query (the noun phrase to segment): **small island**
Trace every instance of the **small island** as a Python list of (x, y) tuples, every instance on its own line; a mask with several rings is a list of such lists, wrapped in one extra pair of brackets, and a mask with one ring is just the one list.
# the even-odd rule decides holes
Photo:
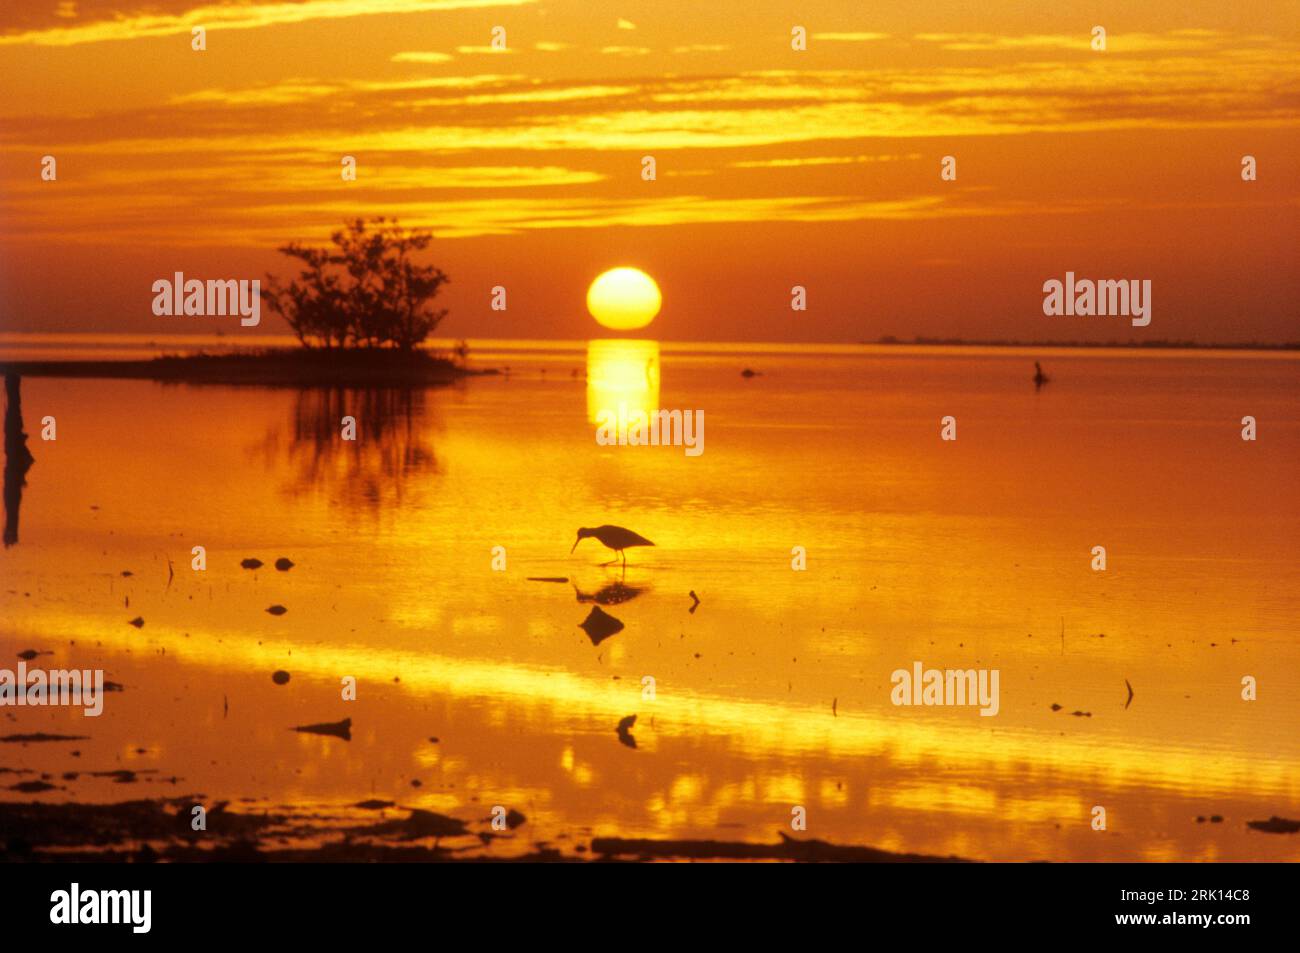
[(458, 359), (422, 350), (405, 352), (389, 349), (306, 349), (282, 348), (233, 353), (160, 356), (149, 360), (115, 361), (26, 361), (0, 362), (0, 376), (137, 379), (177, 383), (274, 386), (408, 386), (445, 384), (475, 374), (497, 374), (497, 370), (470, 370)]
[(429, 350), (424, 343), (448, 312), (432, 308), (432, 301), (450, 278), (440, 269), (413, 260), (433, 240), (430, 231), (403, 229), (396, 221), (383, 218), (353, 220), (331, 236), (332, 247), (316, 248), (293, 242), (277, 250), (303, 263), (299, 275), (285, 285), (269, 274), (261, 298), (287, 322), (302, 346), (186, 355), (166, 355), (147, 360), (117, 361), (0, 361), (3, 376), (140, 379), (180, 383), (274, 386), (409, 386), (445, 384), (474, 374), (495, 374), (494, 370), (468, 370), (464, 344), (448, 355)]

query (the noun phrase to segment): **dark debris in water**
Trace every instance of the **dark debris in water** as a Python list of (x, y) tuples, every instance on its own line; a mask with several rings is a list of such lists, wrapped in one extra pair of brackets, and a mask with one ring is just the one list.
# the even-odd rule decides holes
[(391, 836), (401, 840), (462, 836), (470, 833), (464, 821), (434, 812), (414, 808), (408, 818), (379, 823), (369, 828), (364, 828), (356, 833), (380, 836)]
[[(190, 826), (192, 798), (129, 801), (112, 804), (50, 804), (37, 802), (0, 804), (0, 861), (40, 848), (80, 848), (84, 850), (118, 844), (179, 837), (191, 840), (196, 836)], [(213, 830), (221, 830), (231, 837), (246, 838), (283, 822), (283, 818), (267, 813), (247, 815), (225, 813), (225, 803), (218, 803), (207, 813)], [(40, 859), (75, 860), (77, 855), (57, 851)], [(192, 859), (218, 858), (210, 853)], [(122, 855), (107, 859), (125, 860), (133, 858)], [(89, 857), (97, 859), (100, 853), (94, 850)]]
[[(135, 783), (138, 779), (137, 772), (125, 769), (120, 769), (111, 771), (101, 771), (89, 772), (90, 776), (109, 778), (113, 779), (114, 783), (123, 784)], [(150, 771), (144, 773), (156, 773), (156, 771)]]
[(1266, 833), (1289, 834), (1300, 832), (1300, 821), (1287, 819), (1272, 815), (1268, 821), (1250, 821), (1246, 823), (1249, 828)]
[(351, 741), (351, 718), (347, 718), (341, 721), (332, 723), (320, 723), (302, 726), (296, 726), (292, 730), (302, 733), (310, 733), (338, 737), (344, 740)]
[(25, 793), (40, 793), (56, 789), (56, 785), (40, 780), (32, 780), (18, 783), (10, 786), (9, 790)]
[[(1080, 710), (1076, 710), (1070, 713), (1073, 717), (1092, 717), (1092, 713)], [(1061, 711), (1063, 706), (1057, 703), (1053, 703), (1050, 707), (1053, 712)]]
[[(326, 817), (262, 810), (240, 813), (227, 811), (228, 802), (219, 802), (208, 811), (208, 832), (195, 833), (190, 826), (192, 807), (203, 799), (190, 794), (184, 797), (100, 804), (21, 802), (0, 802), (0, 861), (50, 861), (80, 863), (129, 862), (427, 862), (431, 861), (578, 862), (585, 860), (649, 860), (666, 858), (854, 862), (959, 862), (961, 858), (892, 853), (872, 848), (785, 837), (775, 844), (728, 841), (596, 838), (587, 843), (576, 844), (568, 855), (540, 841), (522, 855), (495, 857), (480, 852), (495, 839), (453, 817), (418, 809), (395, 819), (367, 819), (341, 830)], [(392, 802), (372, 800), (354, 806), (364, 811), (395, 807)], [(522, 813), (507, 813), (507, 827), (515, 828), (526, 821)], [(292, 842), (284, 836), (290, 829), (303, 840)], [(320, 833), (327, 831), (332, 835), (320, 843)]]
[(622, 718), (619, 722), (617, 728), (617, 733), (619, 741), (626, 746), (634, 749), (637, 747), (635, 738), (631, 735), (631, 729), (638, 718), (635, 714)]
[(667, 840), (615, 838), (594, 838), (591, 845), (593, 851), (606, 857), (715, 859), (760, 860), (766, 859), (811, 862), (892, 862), (898, 863), (937, 862), (965, 863), (961, 858), (897, 853), (866, 847), (836, 844), (814, 839), (794, 839), (779, 832), (782, 840), (776, 844), (699, 840)]

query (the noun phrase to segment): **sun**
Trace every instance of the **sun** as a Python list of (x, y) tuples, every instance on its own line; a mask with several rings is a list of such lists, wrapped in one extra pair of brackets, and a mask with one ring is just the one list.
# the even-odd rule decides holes
[(648, 274), (634, 267), (617, 267), (601, 274), (592, 283), (587, 294), (587, 308), (598, 323), (607, 328), (615, 330), (631, 330), (644, 327), (652, 321), (661, 308), (662, 296), (656, 283)]

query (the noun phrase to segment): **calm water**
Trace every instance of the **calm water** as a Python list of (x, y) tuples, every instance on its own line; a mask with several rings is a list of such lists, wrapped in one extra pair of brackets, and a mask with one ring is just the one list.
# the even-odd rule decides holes
[[(0, 659), (47, 649), (32, 665), (98, 667), (124, 686), (97, 721), (63, 710), (3, 709), (0, 731), (87, 734), (78, 744), (0, 744), (0, 767), (50, 773), (58, 789), (3, 798), (104, 801), (183, 794), (331, 811), (371, 796), (475, 819), (499, 803), (529, 816), (510, 850), (543, 840), (568, 851), (594, 834), (775, 841), (797, 805), (807, 809), (807, 835), (836, 842), (985, 859), (1300, 859), (1297, 838), (1248, 830), (1246, 821), (1300, 814), (1300, 501), (1300, 362), (1286, 355), (815, 348), (788, 351), (645, 345), (608, 350), (510, 343), (477, 359), (511, 374), (416, 392), (296, 391), (25, 378), (21, 389), (34, 463), (22, 498), (19, 542), (0, 554)], [(689, 458), (680, 447), (597, 447), (591, 415), (609, 401), (654, 402), (706, 413), (705, 453)], [(999, 669), (1001, 711), (892, 706), (890, 673), (919, 661), (928, 667)], [(570, 556), (577, 526), (625, 524), (658, 544), (629, 552), (626, 573), (589, 539)], [(600, 599), (626, 628), (596, 646), (578, 626)], [(353, 718), (353, 741), (293, 733), (289, 726)], [(634, 713), (636, 750), (618, 742), (617, 721)], [(131, 788), (83, 772), (142, 771)], [(1030, 381), (1037, 357), (1054, 380), (1037, 393)], [(939, 440), (942, 416), (957, 417), (958, 441)], [(342, 415), (357, 417), (357, 442), (339, 439)], [(1239, 439), (1245, 414), (1259, 419), (1258, 441)], [(1242, 676), (1258, 678), (1258, 701), (1241, 700)], [(192, 546), (207, 547), (207, 571), (190, 570)], [(1089, 568), (1095, 545), (1108, 548), (1106, 572)], [(358, 679), (357, 701), (340, 699), (342, 677)], [(44, 416), (57, 418), (57, 441), (39, 439)], [(807, 571), (791, 570), (794, 546), (806, 547)], [(1107, 831), (1089, 826), (1096, 805), (1107, 808)], [(268, 565), (283, 555), (297, 564), (285, 574)]]

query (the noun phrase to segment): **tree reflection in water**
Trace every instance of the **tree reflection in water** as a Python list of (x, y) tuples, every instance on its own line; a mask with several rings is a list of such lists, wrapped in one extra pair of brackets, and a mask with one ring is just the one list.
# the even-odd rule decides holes
[[(270, 468), (288, 470), (287, 492), (292, 495), (322, 494), (333, 504), (358, 509), (376, 510), (400, 505), (421, 492), (422, 484), (411, 478), (439, 472), (431, 432), (436, 427), (426, 405), (427, 388), (306, 388), (297, 392), (289, 428), (271, 428), (260, 447)], [(344, 439), (343, 417), (355, 418), (355, 440)]]

